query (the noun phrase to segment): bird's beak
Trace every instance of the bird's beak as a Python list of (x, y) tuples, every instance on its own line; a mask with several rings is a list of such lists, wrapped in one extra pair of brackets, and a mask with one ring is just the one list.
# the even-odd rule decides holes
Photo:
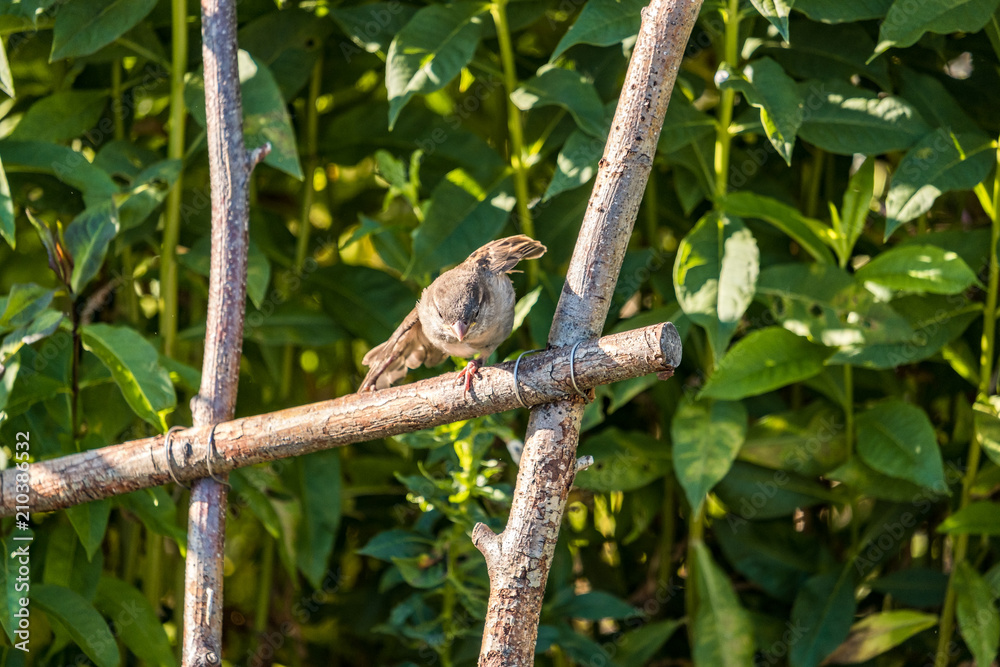
[(464, 337), (468, 330), (468, 325), (464, 322), (458, 319), (452, 326), (453, 331), (454, 331), (459, 342), (463, 341)]

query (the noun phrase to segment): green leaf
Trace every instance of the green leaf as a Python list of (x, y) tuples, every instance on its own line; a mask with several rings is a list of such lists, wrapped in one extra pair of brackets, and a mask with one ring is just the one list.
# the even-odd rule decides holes
[(786, 72), (797, 80), (824, 79), (850, 80), (853, 76), (861, 76), (873, 82), (881, 89), (892, 89), (887, 59), (879, 59), (869, 63), (868, 59), (875, 48), (875, 41), (862, 23), (846, 23), (835, 25), (806, 21), (797, 21), (790, 43), (791, 48), (776, 45), (762, 48), (754, 53), (773, 58), (783, 67)]
[(8, 297), (1, 302), (5, 307), (0, 313), (0, 330), (22, 326), (32, 321), (48, 307), (55, 295), (55, 290), (42, 287), (33, 283), (15, 284), (11, 286)]
[(339, 450), (334, 449), (311, 454), (296, 460), (296, 480), (299, 486), (297, 497), (301, 506), (301, 517), (295, 529), (295, 554), (298, 567), (314, 587), (321, 588), (339, 528), (341, 516), (341, 492), (342, 480)]
[(3, 343), (0, 347), (0, 360), (14, 353), (23, 345), (29, 345), (49, 336), (57, 330), (64, 317), (62, 312), (51, 310), (45, 310), (39, 316), (30, 322), (21, 326), (4, 338)]
[(875, 580), (871, 584), (873, 590), (891, 595), (899, 604), (915, 607), (938, 607), (943, 603), (948, 582), (948, 576), (939, 570), (919, 567), (909, 567), (909, 568), (892, 572)]
[(176, 406), (176, 396), (168, 374), (158, 363), (156, 349), (136, 331), (127, 327), (115, 327), (100, 322), (82, 327), (82, 340), (85, 348), (94, 353), (110, 371), (128, 404), (138, 416), (154, 426), (166, 430), (165, 416)]
[(590, 181), (597, 173), (598, 162), (604, 152), (605, 142), (590, 136), (581, 130), (577, 129), (570, 134), (561, 148), (556, 160), (556, 170), (543, 197), (542, 202), (546, 201), (561, 193), (581, 186)]
[(66, 58), (91, 55), (116, 39), (138, 24), (156, 6), (156, 0), (75, 0), (61, 6), (56, 15), (50, 62)]
[(109, 244), (119, 231), (118, 212), (113, 202), (109, 201), (101, 205), (88, 207), (74, 219), (66, 229), (64, 235), (67, 249), (73, 260), (73, 269), (69, 285), (74, 293), (79, 295), (102, 267)]
[(936, 200), (942, 193), (958, 190), (971, 190), (988, 175), (995, 162), (995, 149), (992, 141), (980, 134), (962, 134), (954, 137), (947, 129), (937, 129), (925, 137), (908, 151), (894, 174), (886, 200), (886, 239), (901, 225), (929, 211)]
[(100, 547), (104, 538), (110, 513), (111, 506), (110, 501), (103, 499), (89, 502), (67, 508), (67, 515), (75, 531), (86, 551), (88, 560), (93, 560), (94, 555)]
[(608, 46), (626, 41), (638, 34), (641, 21), (641, 12), (647, 3), (642, 0), (591, 0), (585, 4), (577, 19), (561, 39), (550, 57), (552, 63), (568, 49), (577, 44), (590, 44), (598, 46)]
[(396, 529), (390, 529), (378, 533), (362, 548), (357, 550), (358, 554), (368, 556), (388, 562), (395, 558), (412, 558), (428, 551), (433, 546), (433, 541), (408, 530)]
[(542, 67), (538, 75), (522, 83), (510, 96), (510, 100), (523, 112), (545, 106), (559, 106), (569, 112), (578, 127), (592, 137), (603, 141), (607, 138), (609, 124), (605, 118), (604, 107), (592, 82), (578, 72), (554, 66), (548, 65)]
[[(267, 346), (297, 345), (312, 348), (326, 346), (349, 337), (348, 333), (335, 319), (324, 313), (311, 310), (291, 301), (275, 307), (269, 302), (264, 303), (266, 310), (248, 309), (244, 334), (245, 338)], [(203, 338), (204, 330), (203, 326), (198, 329), (198, 335), (191, 338)]]
[(424, 220), (413, 234), (413, 255), (404, 277), (409, 278), (428, 274), (450, 264), (457, 264), (486, 242), (495, 237), (502, 228), (516, 202), (513, 194), (513, 181), (501, 171), (489, 184), (480, 184), (464, 169), (455, 169), (448, 173), (434, 189), (426, 209)]
[(835, 232), (834, 247), (842, 266), (846, 266), (856, 243), (863, 231), (870, 211), (874, 192), (875, 158), (867, 158), (851, 177), (844, 194), (839, 215), (834, 216), (834, 228)]
[(924, 137), (931, 129), (912, 105), (901, 98), (894, 96), (883, 96), (871, 91), (853, 86), (843, 80), (805, 81), (799, 84), (799, 95), (808, 110), (799, 131), (799, 137), (829, 152), (844, 155), (860, 154), (876, 155), (890, 151), (907, 149)]
[(727, 216), (712, 212), (703, 217), (685, 237), (679, 246), (673, 270), (676, 297), (680, 306), (691, 320), (706, 329), (716, 358), (721, 358), (743, 314), (752, 301), (759, 270), (759, 252), (754, 237), (739, 218)]
[[(933, 126), (965, 135), (976, 135), (986, 138), (977, 122), (968, 115), (967, 108), (952, 95), (939, 78), (904, 66), (897, 70), (900, 76), (900, 94), (917, 109), (924, 119)], [(941, 75), (945, 80), (950, 79), (942, 70)], [(974, 141), (968, 146), (975, 146), (982, 142)], [(887, 59), (879, 59), (883, 62)]]
[(750, 396), (758, 395), (812, 377), (824, 369), (824, 360), (831, 354), (826, 348), (818, 346), (781, 327), (770, 327), (752, 332), (735, 344), (725, 355), (701, 392), (700, 396), (730, 400), (737, 400)]
[(580, 454), (594, 456), (594, 464), (577, 474), (574, 484), (581, 488), (602, 492), (635, 490), (663, 477), (670, 470), (669, 451), (665, 443), (641, 432), (622, 431), (616, 428), (608, 428), (588, 438), (581, 447)]
[[(714, 136), (715, 130), (715, 122), (712, 117), (696, 109), (683, 94), (672, 95), (667, 111), (657, 148), (658, 152), (666, 154), (671, 154), (685, 147)], [(589, 2), (587, 7), (591, 6)]]
[[(240, 29), (238, 35), (238, 44), (270, 70), (279, 86), (284, 99), (292, 100), (308, 81), (313, 67), (322, 52), (324, 42), (334, 30), (333, 24), (326, 20), (318, 20), (315, 13), (292, 7), (261, 15)], [(402, 5), (396, 7), (396, 14), (401, 13)], [(366, 10), (372, 11), (370, 5), (364, 5)], [(369, 20), (374, 17), (369, 13)]]
[(731, 215), (764, 220), (793, 239), (820, 263), (832, 263), (832, 257), (826, 245), (833, 243), (833, 236), (830, 229), (820, 221), (803, 215), (795, 208), (772, 198), (749, 191), (742, 191), (728, 195), (719, 201), (725, 211)]
[(683, 625), (684, 620), (663, 620), (649, 623), (637, 629), (624, 633), (616, 642), (617, 651), (614, 655), (615, 663), (621, 667), (643, 667), (648, 664), (657, 651), (668, 641), (675, 631)]
[(792, 601), (801, 585), (815, 570), (820, 553), (820, 545), (812, 538), (796, 531), (791, 523), (786, 521), (773, 521), (769, 522), (749, 521), (729, 516), (724, 520), (715, 521), (712, 528), (727, 559), (737, 571), (759, 586), (768, 594), (781, 600)]
[(3, 156), (4, 164), (8, 172), (12, 173), (18, 168), (28, 171), (38, 171), (52, 174), (68, 185), (83, 192), (85, 202), (90, 206), (103, 203), (119, 190), (117, 186), (107, 173), (91, 164), (84, 155), (67, 147), (44, 141), (25, 141), (3, 140), (0, 144), (0, 152)]
[(387, 53), (385, 78), (389, 102), (389, 129), (393, 128), (402, 109), (415, 94), (425, 94), (438, 90), (448, 84), (470, 62), (480, 41), (482, 16), (488, 9), (488, 5), (480, 2), (458, 2), (446, 5), (432, 5), (421, 8), (413, 17), (394, 37)]
[(671, 424), (674, 470), (691, 506), (693, 514), (697, 512), (709, 491), (727, 474), (746, 437), (748, 413), (742, 403), (710, 400), (692, 400), (685, 398), (678, 407)]
[(143, 594), (135, 587), (119, 579), (109, 575), (103, 575), (100, 580), (94, 602), (96, 609), (104, 616), (115, 623), (117, 635), (133, 654), (146, 664), (158, 667), (175, 667), (176, 660), (167, 635), (154, 608)]
[(908, 244), (890, 249), (878, 255), (855, 273), (857, 280), (865, 282), (869, 281), (891, 289), (914, 293), (957, 294), (978, 283), (976, 275), (958, 254), (933, 245), (912, 245)]
[(537, 302), (542, 290), (542, 286), (540, 285), (527, 293), (516, 302), (513, 326), (511, 331), (517, 331), (521, 326), (530, 313), (532, 309)]
[(752, 626), (747, 612), (743, 609), (726, 573), (714, 562), (707, 546), (701, 541), (693, 542), (694, 560), (694, 573), (698, 595), (698, 604), (692, 623), (691, 634), (693, 639), (692, 656), (695, 664), (722, 667), (744, 667), (753, 663), (754, 639)]
[(444, 560), (433, 558), (426, 554), (410, 558), (392, 557), (392, 561), (398, 569), (404, 581), (412, 587), (420, 589), (429, 589), (438, 587), (445, 581), (447, 574)]
[[(344, 33), (359, 47), (369, 53), (387, 53), (391, 40), (412, 18), (418, 7), (390, 1), (388, 2), (375, 2), (349, 7), (341, 6), (330, 8), (330, 15)], [(341, 45), (341, 52), (350, 63), (350, 54), (347, 47)], [(372, 30), (373, 19), (380, 29)]]
[(886, 475), (868, 466), (859, 457), (855, 457), (825, 474), (826, 478), (844, 485), (854, 496), (862, 496), (901, 503), (912, 502), (914, 498), (926, 496), (928, 492), (920, 486), (907, 481)]
[(1000, 419), (994, 414), (992, 408), (977, 403), (974, 407), (973, 414), (975, 433), (979, 437), (982, 449), (989, 459), (995, 464), (1000, 466)]
[(68, 632), (71, 638), (98, 667), (116, 667), (121, 663), (115, 640), (103, 618), (89, 602), (71, 589), (51, 584), (33, 583), (31, 587), (31, 603), (63, 626)]
[(873, 614), (854, 624), (846, 640), (830, 657), (829, 664), (853, 664), (866, 662), (901, 644), (912, 636), (937, 625), (939, 619), (936, 615), (907, 610), (898, 610)]
[[(246, 51), (240, 50), (238, 56), (239, 71), (243, 108), (243, 123), (244, 139), (248, 152), (270, 142), (272, 151), (264, 158), (264, 163), (300, 180), (304, 178), (298, 156), (296, 138), (284, 98), (273, 75), (266, 66), (258, 62)], [(201, 70), (187, 75), (184, 94), (185, 104), (192, 116), (204, 128), (206, 124), (204, 74)]]
[(0, 235), (8, 244), (12, 249), (16, 249), (16, 233), (13, 202), (11, 195), (9, 184), (7, 179), (2, 160), (0, 160)]
[(576, 595), (553, 606), (546, 611), (550, 617), (563, 617), (596, 621), (607, 618), (622, 619), (639, 615), (639, 611), (633, 606), (613, 595), (603, 591), (593, 591)]
[(840, 464), (846, 457), (846, 445), (843, 434), (841, 409), (823, 400), (816, 400), (803, 406), (762, 416), (755, 421), (748, 430), (746, 442), (740, 450), (739, 459), (774, 471), (783, 470), (811, 477), (823, 474)]
[(944, 35), (955, 32), (975, 33), (981, 30), (991, 18), (998, 5), (998, 0), (940, 0), (936, 2), (915, 4), (901, 0), (897, 0), (889, 9), (880, 27), (879, 40), (875, 53), (880, 54), (892, 47), (904, 48), (915, 44), (926, 31)]
[[(769, 140), (781, 157), (790, 166), (797, 132), (803, 121), (803, 104), (794, 81), (779, 64), (769, 58), (762, 58), (746, 65), (743, 72), (750, 87), (746, 90), (748, 103), (760, 109), (761, 122)], [(784, 19), (785, 27), (783, 33), (787, 40), (787, 7)], [(773, 0), (781, 5), (784, 0)]]
[(852, 580), (846, 572), (841, 575), (833, 572), (814, 576), (806, 581), (801, 587), (791, 610), (791, 625), (800, 636), (792, 642), (789, 654), (789, 664), (793, 667), (816, 667), (839, 646), (849, 633), (856, 606)]
[(177, 506), (164, 486), (150, 489), (144, 489), (118, 496), (114, 499), (115, 503), (135, 514), (149, 531), (173, 539), (184, 550), (186, 543), (186, 531), (177, 526)]
[(795, 9), (805, 14), (815, 21), (826, 23), (854, 22), (864, 20), (884, 17), (889, 8), (895, 0), (796, 0)]
[(130, 229), (141, 225), (165, 199), (180, 175), (184, 163), (180, 160), (172, 159), (157, 162), (145, 168), (133, 178), (126, 198), (119, 204), (118, 213), (122, 229)]
[(753, 5), (763, 17), (767, 19), (779, 32), (784, 40), (789, 41), (788, 17), (792, 6), (796, 0), (751, 0)]
[(355, 336), (376, 344), (387, 339), (403, 319), (415, 305), (417, 298), (399, 280), (382, 271), (366, 267), (339, 264), (314, 271), (309, 278), (310, 285), (318, 288), (324, 293), (323, 308), (334, 320)]
[(0, 41), (0, 90), (12, 98), (16, 98), (14, 87), (13, 76), (8, 59), (4, 44)]
[(844, 502), (845, 496), (831, 491), (815, 481), (797, 474), (760, 467), (737, 459), (725, 476), (715, 487), (715, 492), (719, 498), (735, 515), (744, 520), (768, 519), (792, 515), (797, 509), (813, 506), (822, 502)]
[(924, 411), (917, 407), (896, 399), (889, 399), (858, 415), (856, 419), (857, 435), (857, 451), (863, 461), (880, 473), (908, 481), (939, 493), (947, 493), (941, 454), (932, 424)]
[(953, 574), (953, 585), (956, 596), (956, 613), (960, 632), (975, 659), (977, 665), (988, 667), (997, 656), (1000, 645), (1000, 617), (994, 602), (994, 596), (985, 580), (965, 561), (959, 561)]
[(831, 264), (810, 264), (792, 263), (773, 266), (763, 270), (758, 282), (758, 294), (766, 297), (775, 316), (784, 328), (813, 342), (828, 346), (864, 345), (880, 342), (908, 342), (913, 338), (914, 332), (908, 321), (890, 306), (877, 300), (845, 271)]
[(108, 100), (107, 93), (100, 91), (67, 90), (44, 97), (32, 105), (10, 135), (13, 140), (49, 141), (58, 143), (80, 136), (95, 126), (100, 119)]
[(968, 534), (977, 535), (1000, 536), (1000, 504), (986, 501), (974, 502), (960, 509), (944, 520), (937, 528), (938, 532), (955, 535)]
[[(844, 346), (826, 362), (831, 365), (844, 364), (880, 369), (894, 368), (926, 359), (938, 352), (948, 343), (958, 337), (981, 313), (981, 304), (953, 297), (924, 295), (918, 296), (914, 295), (893, 300), (893, 309), (904, 316), (913, 332), (900, 338), (887, 335)], [(893, 331), (899, 327), (892, 325)]]

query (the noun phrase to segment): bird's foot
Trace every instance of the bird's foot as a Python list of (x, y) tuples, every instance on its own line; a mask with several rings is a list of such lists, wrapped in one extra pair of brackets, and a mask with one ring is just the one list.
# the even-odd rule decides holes
[(479, 375), (480, 362), (475, 359), (470, 359), (467, 365), (459, 374), (457, 379), (460, 384), (464, 379), (465, 386), (464, 390), (467, 394), (472, 384), (472, 378)]

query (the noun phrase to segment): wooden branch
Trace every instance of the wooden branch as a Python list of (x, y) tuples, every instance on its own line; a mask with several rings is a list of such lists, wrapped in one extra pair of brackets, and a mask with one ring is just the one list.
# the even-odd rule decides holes
[[(245, 313), (249, 212), (248, 184), (252, 169), (270, 151), (267, 145), (248, 155), (243, 138), (242, 105), (238, 61), (236, 0), (202, 0), (201, 6), (207, 131), (212, 205), (212, 233), (208, 307), (201, 387), (191, 403), (194, 426), (206, 426), (231, 419), (235, 413)], [(186, 558), (182, 664), (186, 667), (221, 665), (224, 545), (228, 482), (223, 477), (200, 479), (193, 483), (188, 514), (188, 550)]]
[[(549, 336), (549, 345), (565, 346), (597, 335), (603, 328), (621, 265), (652, 165), (666, 109), (686, 45), (701, 5), (701, 0), (653, 0), (646, 9), (604, 153)], [(539, 616), (547, 579), (567, 496), (576, 474), (576, 450), (585, 402), (580, 396), (532, 409), (508, 525), (499, 536), (482, 523), (473, 530), (473, 540), (486, 559), (491, 587), (479, 665), (492, 667), (533, 666)]]
[[(250, 465), (404, 433), (520, 407), (513, 384), (514, 361), (482, 368), (472, 390), (467, 395), (453, 373), (389, 389), (345, 396), (337, 399), (217, 424), (211, 466), (215, 474)], [(31, 477), (30, 505), (33, 511), (49, 511), (170, 482), (171, 476), (162, 435), (30, 464), (28, 470)], [(681, 360), (681, 343), (675, 327), (667, 322), (582, 343), (575, 353), (577, 385), (585, 392), (599, 385), (659, 372), (665, 380)], [(529, 406), (557, 400), (575, 392), (570, 381), (570, 347), (550, 350), (522, 358), (518, 371), (521, 396)], [(211, 426), (201, 426), (172, 434), (170, 450), (173, 469), (180, 481), (207, 476), (207, 442)], [(0, 472), (0, 516), (14, 515), (15, 468)]]

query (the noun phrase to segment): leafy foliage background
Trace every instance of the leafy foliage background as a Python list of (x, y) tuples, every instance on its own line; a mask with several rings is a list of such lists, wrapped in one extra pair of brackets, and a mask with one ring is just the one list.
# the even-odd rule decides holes
[[(586, 416), (580, 452), (596, 456), (571, 495), (539, 629), (538, 665), (767, 665), (992, 663), (1000, 640), (997, 488), (1000, 483), (995, 351), (998, 219), (998, 0), (708, 0), (688, 47), (607, 329), (672, 320), (685, 338), (685, 362), (670, 383), (645, 378), (600, 389)], [(364, 351), (386, 338), (434, 275), (492, 237), (525, 231), (550, 249), (519, 278), (518, 328), (500, 356), (543, 345), (644, 5), (633, 0), (285, 3), (239, 2), (241, 68), (247, 144), (275, 146), (253, 180), (248, 312), (238, 411), (245, 416), (349, 393), (358, 385)], [(189, 422), (204, 327), (210, 215), (197, 4), (163, 0), (6, 0), (0, 8), (0, 318), (0, 457), (6, 467), (121, 442)], [(227, 536), (224, 659), (230, 664), (469, 665), (477, 658), (488, 590), (485, 566), (467, 535), (478, 520), (502, 529), (516, 473), (513, 458), (527, 415), (514, 413), (234, 472)], [(183, 584), (185, 491), (167, 486), (31, 518), (31, 654), (16, 649), (17, 563), (5, 557), (0, 573), (3, 664), (176, 665)], [(13, 551), (14, 520), (3, 519), (4, 551)]]

